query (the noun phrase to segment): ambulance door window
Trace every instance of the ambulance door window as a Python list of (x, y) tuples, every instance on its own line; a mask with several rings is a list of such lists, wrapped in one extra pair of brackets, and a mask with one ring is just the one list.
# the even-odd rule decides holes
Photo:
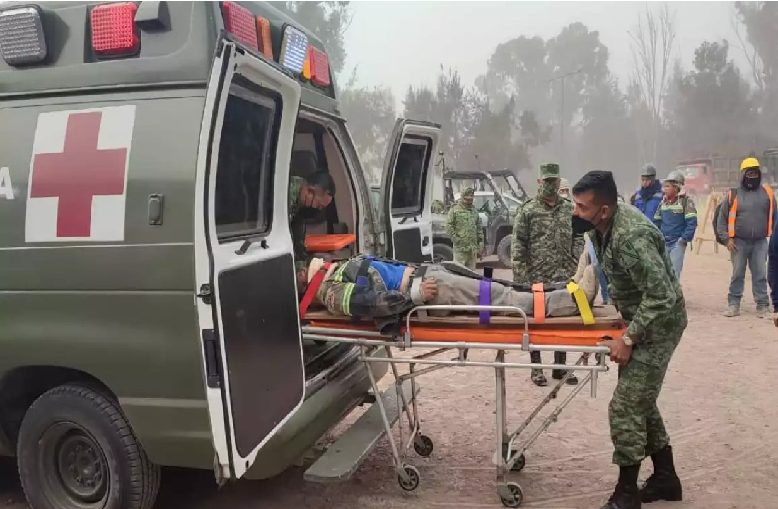
[(238, 77), (232, 86), (225, 110), (220, 145), (214, 206), (216, 229), (220, 243), (243, 237), (261, 236), (269, 231), (272, 220), (272, 184), (274, 163), (272, 146), (277, 135), (280, 108), (278, 98)]
[(408, 136), (402, 144), (399, 150), (392, 186), (392, 216), (420, 215), (423, 211), (426, 176), (430, 154), (429, 147), (429, 140)]

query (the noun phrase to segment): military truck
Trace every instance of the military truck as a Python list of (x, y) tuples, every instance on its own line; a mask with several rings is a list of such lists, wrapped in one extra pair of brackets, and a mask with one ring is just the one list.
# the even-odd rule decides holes
[[(462, 189), (472, 186), (475, 190), (474, 205), (479, 212), (484, 231), (486, 256), (497, 255), (501, 266), (505, 268), (511, 268), (510, 251), (513, 219), (518, 209), (527, 200), (527, 193), (511, 169), (502, 169), (489, 171), (449, 171), (443, 174), (444, 192), (444, 204), (446, 212), (456, 202)], [(434, 257), (449, 260), (453, 258), (453, 247), (445, 228), (446, 214), (433, 214), (432, 228)]]
[[(290, 174), (329, 171), (338, 187), (334, 200), (312, 233), (336, 230), (355, 236), (347, 249), (414, 261), (431, 260), (431, 155), (436, 153), (439, 125), (398, 119), (389, 144), (378, 207), (373, 211), (357, 152), (340, 111), (325, 48), (319, 38), (264, 2), (75, 2), (3, 3), (0, 7), (0, 121), (7, 133), (0, 140), (0, 310), (0, 453), (17, 458), (22, 486), (33, 509), (148, 509), (155, 503), (162, 465), (214, 470), (217, 483), (242, 477), (267, 478), (287, 468), (356, 406), (389, 395), (368, 393), (370, 383), (353, 346), (310, 343), (302, 335), (287, 202)], [(305, 474), (311, 480), (345, 479), (383, 432), (372, 406), (356, 432), (342, 435), (352, 442), (334, 465), (329, 450)]]

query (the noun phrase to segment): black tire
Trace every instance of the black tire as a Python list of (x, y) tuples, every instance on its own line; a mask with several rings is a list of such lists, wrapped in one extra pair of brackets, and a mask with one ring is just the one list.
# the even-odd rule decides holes
[(433, 260), (435, 263), (439, 263), (442, 261), (453, 261), (454, 257), (453, 248), (445, 244), (437, 243), (433, 245)]
[(502, 267), (508, 269), (512, 268), (511, 257), (511, 243), (512, 235), (508, 234), (501, 239), (497, 247), (497, 254), (499, 258), (500, 264)]
[(115, 401), (92, 389), (79, 385), (63, 385), (50, 390), (42, 395), (31, 405), (22, 422), (17, 448), (20, 480), (31, 509), (149, 509), (154, 505), (160, 484), (160, 469), (149, 460)]

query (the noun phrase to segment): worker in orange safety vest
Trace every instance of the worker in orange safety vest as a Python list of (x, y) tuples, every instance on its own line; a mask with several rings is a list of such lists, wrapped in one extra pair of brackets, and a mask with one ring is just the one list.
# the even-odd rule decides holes
[(728, 307), (723, 316), (732, 317), (740, 315), (740, 305), (743, 294), (746, 266), (750, 269), (752, 280), (752, 290), (758, 317), (763, 318), (767, 316), (769, 311), (769, 303), (767, 281), (768, 240), (776, 223), (776, 202), (772, 188), (762, 182), (762, 173), (757, 158), (749, 157), (742, 161), (740, 169), (740, 186), (729, 190), (719, 212), (716, 235), (724, 242), (729, 250), (733, 269), (729, 287)]

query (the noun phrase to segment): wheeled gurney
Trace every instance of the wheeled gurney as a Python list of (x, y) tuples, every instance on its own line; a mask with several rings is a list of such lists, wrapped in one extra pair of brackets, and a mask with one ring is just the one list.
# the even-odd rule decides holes
[[(601, 340), (620, 336), (626, 327), (614, 306), (593, 307), (585, 325), (582, 316), (547, 318), (533, 319), (518, 307), (469, 305), (463, 306), (423, 305), (414, 308), (392, 328), (379, 330), (373, 323), (355, 321), (349, 317), (333, 316), (325, 310), (311, 310), (305, 315), (304, 338), (308, 340), (355, 344), (361, 348), (360, 360), (365, 364), (374, 394), (380, 394), (374, 367), (377, 363), (388, 363), (393, 375), (397, 409), (387, 408), (387, 403), (379, 396), (376, 401), (392, 452), (394, 465), (401, 488), (407, 491), (414, 491), (420, 483), (419, 471), (407, 461), (406, 451), (412, 447), (422, 457), (428, 457), (433, 451), (433, 441), (421, 432), (416, 396), (418, 390), (416, 377), (447, 367), (489, 367), (495, 369), (496, 435), (496, 449), (495, 456), (497, 489), (503, 505), (510, 507), (520, 507), (524, 497), (520, 484), (508, 480), (508, 472), (521, 470), (525, 464), (524, 452), (550, 425), (575, 396), (588, 384), (592, 397), (596, 397), (598, 373), (607, 371), (605, 360), (609, 348), (597, 345)], [(507, 432), (505, 369), (529, 369), (533, 368), (568, 370), (566, 374), (514, 432)], [(509, 362), (505, 356), (512, 351), (539, 351), (581, 353), (575, 365), (537, 364)], [(588, 372), (533, 433), (526, 432), (527, 428), (549, 402), (556, 396), (574, 370)], [(494, 361), (468, 360), (468, 350), (492, 350), (495, 354)], [(396, 412), (400, 440), (393, 437), (391, 411)], [(411, 430), (408, 439), (404, 440), (403, 413)], [(441, 311), (461, 313), (442, 317), (427, 314)], [(400, 374), (398, 364), (408, 364), (408, 373)], [(417, 354), (397, 355), (415, 349), (426, 350)], [(488, 323), (483, 323), (483, 312), (490, 313)], [(596, 355), (596, 362), (589, 364), (591, 353)], [(409, 393), (405, 389), (407, 380), (412, 388)], [(520, 443), (519, 436), (529, 435)], [(440, 358), (448, 352), (449, 358)]]

